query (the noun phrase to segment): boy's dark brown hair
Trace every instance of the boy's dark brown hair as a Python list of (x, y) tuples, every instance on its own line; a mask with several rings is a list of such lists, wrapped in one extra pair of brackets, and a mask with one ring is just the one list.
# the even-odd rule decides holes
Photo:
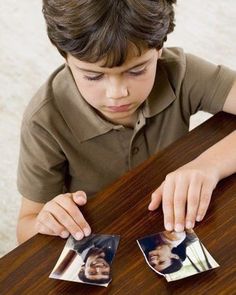
[(90, 62), (96, 62), (104, 60), (103, 66), (108, 67), (120, 66), (125, 62), (130, 46), (136, 49), (138, 55), (141, 55), (143, 50), (152, 48), (161, 49), (167, 38), (167, 34), (173, 31), (174, 27), (174, 12), (173, 5), (177, 0), (69, 0), (43, 0), (43, 12), (46, 22), (48, 35), (51, 41), (57, 48), (63, 57), (67, 58), (67, 53), (83, 61)]

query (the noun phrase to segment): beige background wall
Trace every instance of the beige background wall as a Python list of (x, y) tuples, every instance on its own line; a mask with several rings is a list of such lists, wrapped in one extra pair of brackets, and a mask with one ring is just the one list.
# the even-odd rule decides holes
[[(16, 171), (19, 148), (19, 136), (20, 126), (23, 110), (34, 93), (56, 66), (63, 62), (59, 55), (49, 42), (46, 35), (44, 22), (41, 12), (41, 0), (9, 0), (5, 1), (1, 0), (0, 5), (0, 109), (0, 157), (1, 161), (0, 168), (0, 257), (16, 246), (15, 235), (16, 220), (20, 202), (20, 197), (16, 188)], [(215, 63), (224, 64), (236, 70), (236, 0), (222, 0), (207, 0), (203, 1), (197, 0), (179, 0), (177, 5), (176, 20), (177, 25), (174, 33), (170, 35), (167, 44), (171, 46), (182, 46), (188, 52), (194, 53)], [(206, 118), (207, 114), (201, 113), (194, 117), (191, 124), (191, 129)]]

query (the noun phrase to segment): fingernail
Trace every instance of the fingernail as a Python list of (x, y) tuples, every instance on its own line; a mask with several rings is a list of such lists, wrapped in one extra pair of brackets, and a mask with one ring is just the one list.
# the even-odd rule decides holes
[(75, 235), (75, 239), (77, 240), (81, 240), (83, 238), (83, 234), (81, 232), (77, 232)]
[(84, 230), (83, 230), (86, 237), (90, 235), (91, 231), (89, 228), (84, 228)]
[(187, 221), (186, 224), (186, 228), (188, 229), (192, 229), (193, 227), (193, 223), (191, 221)]
[(172, 231), (173, 229), (173, 227), (171, 223), (167, 223), (165, 227), (167, 231)]
[(69, 232), (65, 231), (62, 231), (60, 235), (62, 238), (67, 238), (69, 236)]
[(77, 194), (75, 195), (76, 199), (77, 200), (81, 202), (81, 201), (84, 202), (86, 201), (84, 196), (80, 194)]
[(152, 203), (150, 203), (148, 207), (149, 210), (152, 210)]
[(75, 194), (75, 197), (78, 199), (82, 197), (82, 198), (84, 197), (80, 194), (79, 193)]
[(184, 228), (182, 224), (176, 224), (175, 227), (175, 231), (177, 232), (181, 232), (185, 229)]
[(199, 214), (196, 219), (196, 221), (200, 222), (202, 219), (202, 218)]

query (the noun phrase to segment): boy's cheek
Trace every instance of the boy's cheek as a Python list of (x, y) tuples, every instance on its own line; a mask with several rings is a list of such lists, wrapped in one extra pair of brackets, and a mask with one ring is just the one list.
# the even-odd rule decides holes
[(93, 106), (98, 105), (98, 103), (101, 103), (105, 96), (105, 91), (99, 87), (95, 85), (93, 84), (95, 83), (87, 83), (87, 81), (83, 82), (83, 80), (80, 84), (80, 81), (76, 81), (77, 86), (79, 90), (79, 91), (83, 97), (89, 104)]

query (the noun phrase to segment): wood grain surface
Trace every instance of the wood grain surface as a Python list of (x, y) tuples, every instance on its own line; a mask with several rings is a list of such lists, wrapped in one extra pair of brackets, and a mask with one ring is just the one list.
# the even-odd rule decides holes
[(151, 192), (160, 185), (168, 173), (193, 159), (209, 147), (231, 132), (236, 129), (236, 117), (232, 115), (221, 112), (185, 136), (154, 156), (138, 167), (125, 175), (88, 202), (83, 212), (90, 224), (94, 233), (100, 234), (116, 234), (121, 236), (119, 247), (112, 265), (112, 274), (113, 280), (107, 288), (57, 280), (48, 278), (65, 244), (65, 240), (55, 237), (37, 235), (8, 254), (0, 259), (0, 294), (21, 294), (81, 294), (85, 295), (90, 294), (153, 294), (208, 294), (212, 295), (227, 294), (236, 294), (236, 243), (235, 239), (236, 233), (235, 221), (236, 185), (236, 174), (221, 181), (213, 192), (212, 201), (205, 219), (195, 227), (195, 231), (205, 246), (220, 265), (219, 268), (178, 281), (168, 283), (163, 277), (159, 276), (148, 267), (136, 242), (137, 238), (164, 230), (163, 221), (163, 215), (161, 209), (151, 212), (147, 209), (150, 199)]

